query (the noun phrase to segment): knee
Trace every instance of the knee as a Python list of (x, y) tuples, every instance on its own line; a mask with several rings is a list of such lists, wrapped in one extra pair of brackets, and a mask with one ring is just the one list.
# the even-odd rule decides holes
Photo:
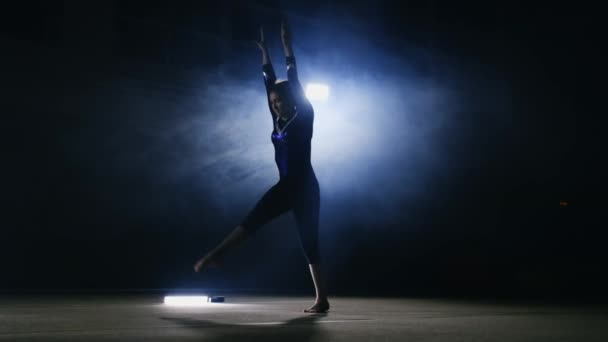
[(313, 251), (309, 251), (305, 253), (305, 256), (309, 265), (316, 265), (320, 264), (320, 254), (318, 250), (319, 249), (317, 249)]
[(318, 264), (320, 261), (320, 252), (318, 242), (313, 240), (314, 241), (302, 241), (301, 245), (306, 259), (309, 264)]

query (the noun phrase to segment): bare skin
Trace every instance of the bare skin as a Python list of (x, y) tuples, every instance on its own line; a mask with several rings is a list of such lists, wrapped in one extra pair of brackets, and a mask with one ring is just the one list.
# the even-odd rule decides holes
[(324, 281), (322, 277), (320, 265), (318, 264), (309, 264), (309, 268), (313, 282), (315, 287), (316, 297), (314, 305), (308, 309), (304, 310), (304, 312), (311, 313), (324, 313), (328, 311), (330, 307), (327, 292)]
[[(208, 267), (217, 267), (221, 265), (221, 258), (227, 251), (241, 244), (248, 236), (244, 228), (239, 225), (216, 247), (195, 263), (194, 268), (194, 272), (199, 272)], [(330, 307), (327, 291), (321, 270), (320, 264), (309, 264), (309, 268), (315, 289), (316, 296), (314, 305), (303, 311), (309, 313), (326, 313)], [(293, 114), (293, 109), (275, 92), (271, 92), (269, 95), (272, 108), (281, 120), (288, 120)], [(284, 20), (281, 26), (281, 38), (283, 45), (285, 56), (293, 56), (293, 52), (291, 42), (291, 34), (287, 24)], [(263, 29), (261, 27), (260, 32), (260, 40), (255, 42), (262, 52), (262, 56), (263, 64), (269, 64), (270, 60), (268, 52), (264, 39)]]
[(202, 269), (209, 267), (217, 267), (221, 266), (221, 259), (225, 252), (239, 245), (243, 241), (244, 241), (247, 235), (243, 227), (239, 225), (215, 248), (209, 252), (195, 263), (194, 268), (195, 272), (198, 272)]

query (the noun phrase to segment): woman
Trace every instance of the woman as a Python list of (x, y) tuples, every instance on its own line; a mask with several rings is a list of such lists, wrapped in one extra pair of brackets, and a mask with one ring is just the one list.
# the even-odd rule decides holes
[(298, 77), (295, 59), (292, 48), (291, 37), (287, 24), (283, 22), (281, 26), (281, 37), (287, 65), (287, 80), (277, 82), (264, 39), (263, 30), (261, 29), (261, 38), (256, 43), (262, 53), (262, 68), (269, 106), (274, 126), (271, 137), (275, 150), (275, 161), (279, 170), (280, 180), (267, 191), (245, 218), (222, 243), (193, 265), (196, 272), (208, 266), (217, 265), (217, 260), (229, 249), (235, 246), (266, 223), (289, 210), (293, 210), (299, 233), (301, 245), (308, 262), (316, 293), (315, 305), (303, 311), (310, 313), (323, 313), (328, 311), (330, 306), (328, 301), (326, 288), (321, 274), (318, 241), (318, 234), (320, 199), (319, 185), (310, 161), (314, 114), (312, 106), (306, 98)]

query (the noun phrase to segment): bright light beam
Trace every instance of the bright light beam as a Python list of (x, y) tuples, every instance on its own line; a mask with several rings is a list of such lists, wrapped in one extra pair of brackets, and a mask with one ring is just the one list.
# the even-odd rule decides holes
[(327, 85), (316, 83), (308, 83), (305, 90), (306, 94), (306, 97), (310, 100), (314, 101), (315, 100), (325, 101), (328, 99), (329, 93), (329, 88)]
[(164, 304), (174, 306), (197, 306), (206, 305), (208, 300), (208, 296), (164, 296)]

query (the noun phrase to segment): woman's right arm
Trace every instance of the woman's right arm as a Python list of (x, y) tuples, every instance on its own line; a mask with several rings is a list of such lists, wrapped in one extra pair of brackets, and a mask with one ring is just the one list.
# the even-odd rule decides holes
[(268, 52), (267, 51), (263, 52), (263, 53), (265, 57), (263, 57), (264, 63), (263, 61), (262, 69), (265, 85), (268, 93), (270, 89), (274, 84), (276, 80), (276, 76), (272, 65), (268, 60), (267, 56)]
[(263, 28), (260, 28), (260, 40), (255, 42), (260, 49), (262, 53), (262, 69), (264, 80), (264, 82), (267, 94), (268, 103), (271, 114), (274, 120), (274, 114), (270, 103), (269, 94), (270, 89), (274, 84), (276, 80), (276, 76), (269, 56), (268, 50), (265, 44), (264, 36), (263, 32)]

